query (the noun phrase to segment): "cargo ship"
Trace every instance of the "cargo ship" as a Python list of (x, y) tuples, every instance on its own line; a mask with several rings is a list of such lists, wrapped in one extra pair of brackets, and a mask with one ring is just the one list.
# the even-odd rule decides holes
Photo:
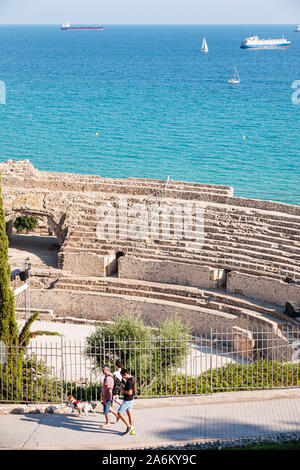
[(287, 39), (283, 37), (280, 39), (261, 39), (260, 40), (258, 36), (251, 36), (253, 37), (246, 38), (242, 43), (240, 47), (244, 49), (271, 49), (288, 48), (292, 42), (287, 40)]
[(69, 25), (71, 24), (67, 22), (63, 24), (62, 23), (61, 29), (64, 30), (94, 30), (101, 31), (104, 29), (102, 25)]

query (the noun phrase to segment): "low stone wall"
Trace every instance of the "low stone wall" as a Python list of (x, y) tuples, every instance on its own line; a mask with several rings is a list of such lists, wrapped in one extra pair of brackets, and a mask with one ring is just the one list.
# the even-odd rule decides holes
[[(68, 191), (74, 194), (86, 192), (135, 195), (153, 195), (155, 190), (163, 190), (166, 182), (164, 181), (133, 178), (121, 179), (102, 178), (98, 176), (84, 175), (78, 175), (62, 173), (44, 172), (35, 169), (29, 160), (19, 161), (8, 160), (7, 162), (0, 163), (0, 170), (2, 174), (2, 188), (4, 196), (12, 189), (14, 194), (17, 187), (20, 194), (22, 188), (24, 196), (29, 189), (35, 192), (43, 190), (45, 194), (51, 191), (57, 193), (56, 203), (60, 197), (65, 198), (64, 192)], [(197, 200), (234, 206), (270, 211), (274, 211), (297, 216), (300, 216), (300, 206), (297, 206), (278, 202), (268, 201), (238, 197), (232, 197), (233, 193), (233, 189), (228, 186), (210, 185), (205, 185), (194, 183), (192, 187), (188, 183), (180, 182), (172, 182), (167, 191), (168, 197), (176, 199)], [(69, 196), (63, 206), (69, 206), (70, 197)], [(210, 188), (212, 192), (210, 193), (205, 192), (205, 188)], [(219, 194), (221, 189), (224, 189), (225, 194)]]
[(271, 302), (283, 306), (285, 306), (286, 301), (294, 302), (300, 306), (300, 285), (291, 284), (283, 282), (283, 281), (261, 276), (256, 276), (233, 271), (227, 274), (227, 286), (226, 288), (227, 292), (240, 294), (247, 297), (264, 300), (264, 301)]
[(65, 252), (63, 255), (63, 269), (73, 274), (76, 274), (90, 276), (97, 276), (101, 277), (106, 276), (106, 268), (105, 261), (104, 257), (96, 254), (90, 253), (80, 253)]
[[(276, 323), (268, 319), (256, 318), (254, 314), (248, 314), (236, 316), (224, 312), (212, 310), (208, 311), (188, 305), (179, 305), (172, 302), (161, 301), (157, 299), (139, 298), (103, 293), (75, 291), (69, 291), (57, 289), (31, 289), (31, 306), (32, 310), (37, 310), (51, 308), (55, 316), (84, 318), (89, 320), (108, 321), (115, 320), (116, 316), (127, 313), (139, 316), (150, 324), (155, 325), (162, 320), (172, 317), (175, 315), (190, 326), (193, 334), (197, 335), (203, 333), (210, 334), (211, 328), (215, 331), (236, 326), (246, 329), (250, 325), (260, 328), (264, 325), (277, 334)], [(21, 308), (24, 307), (24, 296), (18, 296), (16, 300), (17, 307)]]
[[(39, 309), (39, 315), (38, 320), (41, 321), (53, 321), (55, 317), (53, 313), (53, 310)], [(26, 312), (25, 308), (20, 308), (16, 307), (15, 310), (15, 316), (16, 320), (25, 320), (26, 318)]]
[(0, 415), (9, 414), (68, 414), (72, 413), (71, 407), (63, 403), (49, 404), (34, 403), (32, 404), (0, 404)]
[(134, 279), (153, 282), (167, 283), (205, 288), (216, 288), (224, 286), (226, 281), (225, 271), (218, 269), (205, 266), (193, 265), (185, 263), (154, 260), (140, 259), (133, 257), (125, 256), (118, 259), (118, 278)]

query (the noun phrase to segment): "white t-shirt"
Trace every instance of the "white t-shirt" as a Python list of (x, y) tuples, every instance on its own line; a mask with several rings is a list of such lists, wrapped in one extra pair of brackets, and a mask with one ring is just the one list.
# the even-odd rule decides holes
[(120, 371), (117, 370), (113, 372), (114, 377), (115, 376), (122, 382), (123, 379)]

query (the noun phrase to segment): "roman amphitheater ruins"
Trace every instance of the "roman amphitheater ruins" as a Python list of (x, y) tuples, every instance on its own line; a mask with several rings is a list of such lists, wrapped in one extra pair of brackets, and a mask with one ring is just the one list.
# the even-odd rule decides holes
[[(14, 247), (19, 236), (12, 233), (13, 221), (20, 216), (36, 217), (42, 226), (47, 226), (56, 238), (45, 237), (51, 244), (39, 253), (39, 239), (45, 238), (24, 234), (22, 243), (30, 239), (30, 244), (21, 253), (24, 259), (28, 254), (32, 262), (31, 277), (31, 307), (36, 310), (52, 310), (54, 317), (77, 320), (112, 320), (116, 315), (126, 312), (138, 314), (151, 323), (175, 314), (190, 324), (195, 333), (206, 328), (222, 326), (246, 328), (248, 324), (279, 326), (287, 324), (300, 325), (300, 319), (284, 314), (286, 301), (300, 307), (300, 207), (283, 203), (235, 197), (231, 187), (217, 185), (133, 178), (113, 179), (94, 176), (46, 172), (35, 169), (28, 160), (16, 161), (9, 160), (0, 164), (7, 233), (11, 241), (10, 260), (12, 269), (18, 267), (20, 260)], [(15, 299), (19, 308), (24, 308), (24, 298), (20, 295)]]

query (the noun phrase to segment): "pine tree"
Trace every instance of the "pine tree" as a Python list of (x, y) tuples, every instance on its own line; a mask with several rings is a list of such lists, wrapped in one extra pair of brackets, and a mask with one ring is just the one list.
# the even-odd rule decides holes
[[(10, 268), (8, 262), (8, 240), (6, 232), (5, 214), (4, 213), (2, 195), (0, 186), (0, 338), (6, 345), (13, 344), (17, 346), (18, 338), (18, 330), (15, 318), (14, 300), (12, 292), (10, 288)], [(0, 183), (1, 185), (1, 174), (0, 176)]]

